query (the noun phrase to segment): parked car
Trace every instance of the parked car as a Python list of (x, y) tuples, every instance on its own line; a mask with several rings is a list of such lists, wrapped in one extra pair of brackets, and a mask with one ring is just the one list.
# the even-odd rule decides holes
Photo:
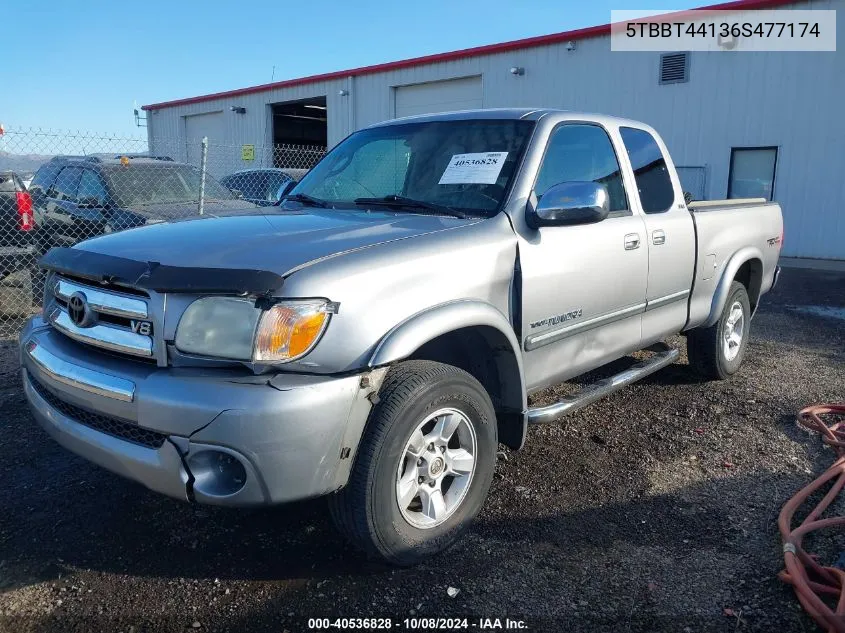
[(141, 158), (145, 158), (163, 161), (173, 161), (172, 157), (164, 155), (151, 155), (147, 153), (127, 153), (123, 154), (117, 154), (112, 157), (119, 160), (123, 158), (134, 159)]
[[(710, 379), (726, 379), (739, 370), (748, 351), (749, 325), (763, 295), (776, 284), (783, 227), (779, 205), (761, 200), (707, 202), (701, 208), (687, 206), (667, 147), (652, 128), (636, 121), (572, 112), (521, 109), (471, 111), (415, 117), (376, 125), (349, 135), (306, 175), (277, 210), (267, 206), (262, 213), (139, 228), (50, 251), (41, 262), (50, 273), (44, 314), (31, 319), (20, 336), (24, 388), (36, 420), (61, 444), (90, 460), (167, 495), (202, 504), (261, 506), (327, 495), (335, 524), (354, 544), (393, 563), (411, 564), (444, 549), (463, 532), (480, 509), (491, 484), (499, 442), (517, 450), (525, 443), (528, 425), (556, 420), (677, 360), (679, 351), (661, 342), (680, 331), (686, 335), (691, 367)], [(642, 349), (645, 359), (549, 406), (528, 406), (529, 393), (599, 368)], [(562, 444), (560, 469), (568, 467)]]
[[(38, 170), (29, 188), (32, 199), (39, 244), (42, 253), (53, 246), (67, 246), (89, 237), (133, 227), (197, 215), (200, 186), (200, 171), (192, 165), (176, 162), (166, 157), (162, 159), (127, 155), (117, 159), (108, 158), (63, 156), (53, 158)], [(204, 203), (206, 213), (213, 214), (235, 209), (256, 208), (253, 204), (241, 200), (206, 174)]]
[(244, 199), (260, 206), (268, 206), (277, 204), (296, 184), (308, 170), (298, 169), (262, 168), (239, 171), (222, 178), (219, 182)]
[(33, 237), (35, 226), (33, 217), (32, 200), (19, 174), (9, 171), (1, 171), (0, 176), (0, 279), (21, 270), (34, 269), (38, 254)]

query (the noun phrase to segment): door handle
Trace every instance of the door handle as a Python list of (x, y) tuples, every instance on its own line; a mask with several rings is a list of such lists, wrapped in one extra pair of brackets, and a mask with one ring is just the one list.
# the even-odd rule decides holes
[(666, 240), (665, 232), (662, 230), (655, 230), (652, 234), (652, 240), (654, 245), (663, 245)]
[(624, 240), (624, 246), (625, 250), (633, 250), (639, 248), (640, 244), (640, 235), (636, 233), (632, 233), (625, 235)]

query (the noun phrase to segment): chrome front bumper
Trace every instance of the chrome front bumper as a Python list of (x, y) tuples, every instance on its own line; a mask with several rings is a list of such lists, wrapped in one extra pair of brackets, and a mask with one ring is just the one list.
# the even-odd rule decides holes
[[(20, 336), (23, 387), (35, 419), (63, 446), (89, 460), (168, 496), (211, 504), (241, 506), (275, 504), (327, 494), (345, 485), (371, 405), (367, 397), (378, 386), (385, 370), (372, 371), (367, 382), (359, 374), (340, 378), (281, 374), (257, 377), (233, 370), (183, 369), (165, 368), (92, 350), (61, 335), (39, 316), (29, 320)], [(208, 455), (222, 456), (242, 469), (237, 491), (212, 482), (215, 472), (208, 470)], [(161, 434), (160, 446), (139, 444), (126, 429)]]

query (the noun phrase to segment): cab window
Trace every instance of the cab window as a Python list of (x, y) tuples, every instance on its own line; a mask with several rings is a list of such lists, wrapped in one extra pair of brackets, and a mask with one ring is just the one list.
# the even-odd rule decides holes
[(54, 162), (48, 162), (38, 169), (28, 189), (32, 195), (45, 195), (47, 191), (51, 188), (60, 170)]
[(59, 174), (54, 185), (53, 185), (48, 193), (49, 197), (59, 200), (76, 200), (76, 192), (82, 173), (82, 169), (78, 167), (65, 167)]
[(564, 124), (552, 133), (535, 185), (535, 194), (539, 199), (550, 187), (564, 182), (581, 181), (590, 181), (604, 184), (609, 192), (610, 212), (624, 212), (629, 208), (622, 180), (620, 168), (613, 146), (606, 132), (600, 126), (581, 124)]
[(106, 205), (106, 191), (98, 175), (93, 171), (86, 169), (83, 173), (80, 180), (77, 191), (77, 199), (79, 202), (83, 201), (101, 206)]
[(659, 146), (653, 136), (647, 131), (633, 128), (621, 127), (620, 133), (633, 169), (641, 204), (644, 212), (649, 214), (667, 212), (672, 206), (674, 199), (674, 191), (667, 165)]

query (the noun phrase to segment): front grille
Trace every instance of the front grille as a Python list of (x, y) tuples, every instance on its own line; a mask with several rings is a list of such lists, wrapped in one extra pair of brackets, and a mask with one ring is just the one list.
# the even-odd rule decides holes
[(29, 373), (30, 382), (33, 388), (50, 406), (79, 423), (101, 432), (144, 447), (156, 449), (161, 447), (166, 439), (166, 435), (147, 429), (142, 428), (132, 423), (89, 411), (64, 401), (51, 392)]
[[(146, 300), (149, 296), (146, 291), (128, 286), (124, 286), (106, 282), (100, 282), (96, 284), (99, 289), (120, 294), (133, 295)], [(56, 279), (63, 279), (83, 285), (92, 285), (92, 281), (64, 272), (60, 274), (56, 273)]]
[(155, 362), (152, 318), (149, 307), (148, 297), (107, 286), (97, 286), (77, 281), (73, 278), (55, 274), (48, 283), (44, 312), (46, 319), (61, 333), (79, 342), (122, 354)]

